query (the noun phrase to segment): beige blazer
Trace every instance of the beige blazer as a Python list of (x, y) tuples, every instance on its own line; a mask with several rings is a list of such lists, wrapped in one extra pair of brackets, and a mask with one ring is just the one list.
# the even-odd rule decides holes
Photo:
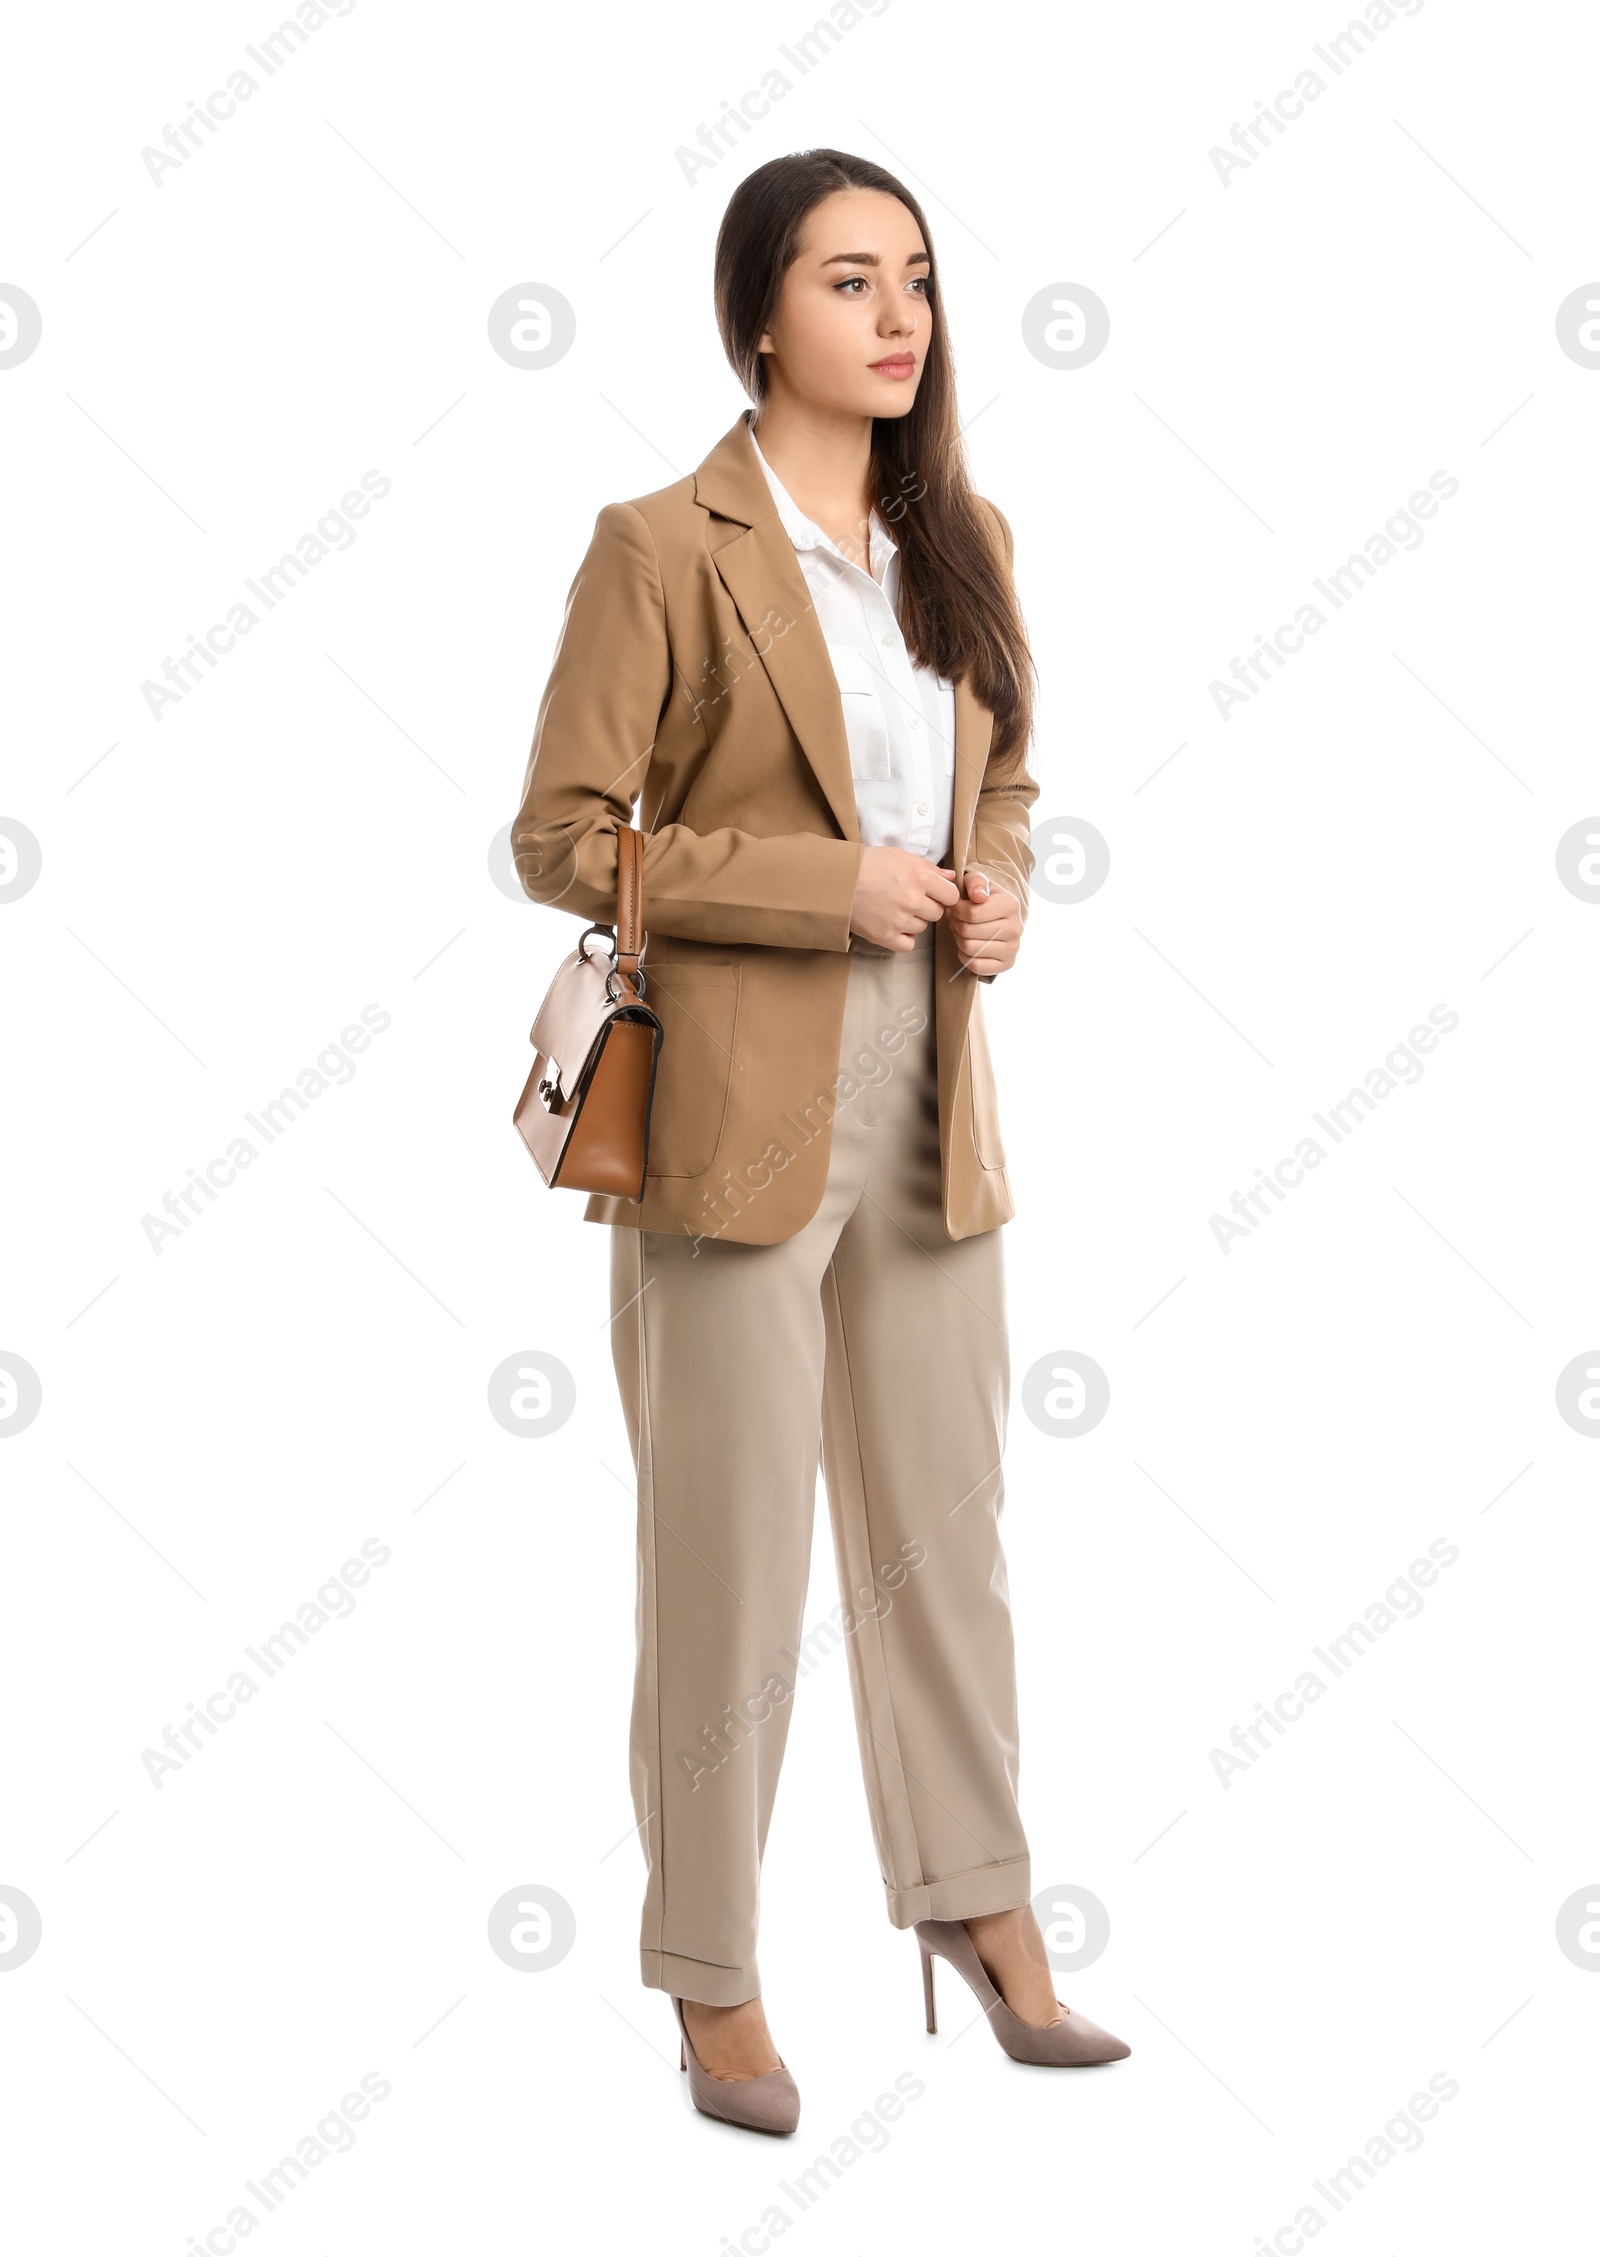
[[(639, 800), (644, 849), (647, 996), (664, 1023), (643, 1202), (593, 1194), (584, 1219), (755, 1244), (776, 1243), (801, 1229), (822, 1201), (838, 1085), (852, 902), (862, 853), (845, 723), (835, 675), (800, 567), (747, 434), (748, 409), (691, 474), (660, 490), (603, 508), (570, 592), (552, 671), (541, 700), (511, 847), (528, 895), (608, 926), (615, 918), (617, 834)], [(938, 1091), (945, 1227), (953, 1240), (998, 1226), (1014, 1214), (977, 978), (961, 968), (948, 924), (935, 925)], [(992, 715), (965, 683), (957, 683), (951, 870), (980, 866), (1028, 907), (1030, 809), (1040, 788), (1019, 753), (991, 762)], [(1011, 529), (995, 509), (1009, 557)]]

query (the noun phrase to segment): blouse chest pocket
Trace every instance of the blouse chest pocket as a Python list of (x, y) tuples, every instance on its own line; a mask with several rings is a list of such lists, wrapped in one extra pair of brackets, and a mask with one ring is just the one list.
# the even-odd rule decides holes
[(883, 701), (885, 687), (864, 653), (853, 645), (829, 645), (829, 651), (840, 690), (853, 779), (863, 782), (889, 781), (892, 773), (888, 723)]

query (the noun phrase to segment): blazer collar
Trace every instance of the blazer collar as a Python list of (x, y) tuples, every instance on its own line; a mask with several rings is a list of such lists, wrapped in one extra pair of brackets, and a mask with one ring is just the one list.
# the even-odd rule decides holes
[(747, 407), (693, 472), (695, 499), (716, 514), (748, 528), (776, 511), (776, 504), (756, 454), (751, 433), (755, 410)]
[[(846, 728), (834, 670), (792, 540), (785, 529), (749, 431), (754, 410), (747, 407), (694, 471), (694, 499), (709, 511), (708, 543), (713, 561), (844, 836), (855, 842), (860, 838)], [(954, 684), (955, 724), (951, 864), (958, 874), (964, 871), (975, 809), (992, 737), (993, 716), (964, 680)]]

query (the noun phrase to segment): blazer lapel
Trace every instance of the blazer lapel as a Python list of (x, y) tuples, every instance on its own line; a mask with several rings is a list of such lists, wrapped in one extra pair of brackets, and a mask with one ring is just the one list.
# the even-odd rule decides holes
[[(723, 540), (712, 530), (712, 559), (738, 610), (749, 637), (846, 839), (860, 839), (847, 736), (835, 674), (796, 552), (784, 530), (749, 435), (747, 409), (695, 471), (695, 499), (739, 529)], [(743, 672), (745, 663), (736, 658), (734, 672)]]
[[(750, 410), (745, 411), (694, 472), (696, 500), (737, 528), (724, 540), (712, 535), (712, 559), (845, 838), (860, 840), (847, 734), (834, 670), (798, 557), (782, 523), (749, 436)], [(966, 682), (955, 683), (955, 731), (951, 867), (961, 875), (992, 734), (992, 716)]]
[(748, 632), (751, 648), (757, 653), (846, 839), (858, 840), (859, 834), (847, 733), (835, 673), (796, 552), (775, 513), (754, 523), (714, 551), (713, 559)]

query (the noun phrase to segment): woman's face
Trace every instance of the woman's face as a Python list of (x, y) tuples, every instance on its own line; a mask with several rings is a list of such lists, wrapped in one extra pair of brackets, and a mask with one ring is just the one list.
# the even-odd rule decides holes
[(896, 197), (879, 191), (848, 189), (831, 193), (812, 208), (803, 225), (802, 248), (785, 276), (777, 312), (760, 339), (770, 389), (812, 407), (844, 415), (891, 418), (907, 414), (914, 400), (932, 335), (927, 293), (930, 260), (916, 219)]

